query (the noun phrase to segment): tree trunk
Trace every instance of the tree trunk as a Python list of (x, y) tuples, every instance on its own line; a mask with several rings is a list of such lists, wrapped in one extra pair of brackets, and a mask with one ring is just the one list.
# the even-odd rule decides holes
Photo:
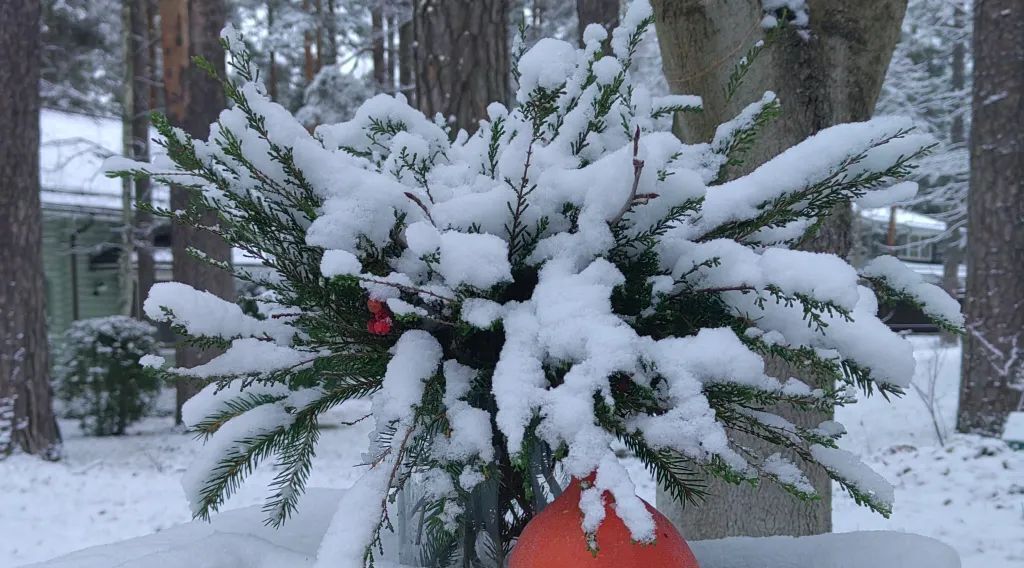
[(387, 65), (385, 55), (385, 41), (384, 20), (380, 4), (376, 4), (371, 11), (371, 46), (373, 73), (375, 87), (378, 92), (386, 92), (391, 90), (387, 88)]
[(395, 92), (395, 88), (398, 70), (398, 27), (397, 23), (398, 19), (396, 15), (392, 14), (386, 18), (387, 29), (386, 34), (387, 73), (386, 82), (389, 94)]
[(0, 359), (0, 458), (17, 449), (49, 459), (59, 459), (61, 438), (52, 409), (52, 391), (49, 379), (49, 360), (45, 307), (45, 281), (42, 262), (42, 230), (39, 177), (40, 111), (39, 85), (40, 57), (40, 4), (38, 0), (0, 1), (0, 244)]
[(1024, 134), (1020, 127), (1019, 117), (1024, 116), (1024, 11), (1017, 0), (987, 0), (974, 3), (974, 72), (970, 150), (970, 188), (968, 202), (968, 226), (966, 324), (958, 421), (958, 431), (994, 436), (1000, 435), (1008, 413), (1021, 407), (1024, 400), (1019, 390), (1024, 382), (1024, 251)]
[[(118, 283), (120, 291), (120, 313), (127, 316), (135, 312), (134, 296), (136, 285), (136, 277), (133, 259), (133, 237), (134, 227), (132, 219), (133, 184), (130, 178), (121, 178), (122, 193), (121, 198), (120, 250), (118, 257)], [(124, 72), (122, 80), (122, 152), (127, 158), (133, 155), (133, 134), (132, 127), (134, 103), (135, 74), (133, 53), (132, 24), (133, 0), (122, 0), (121, 6), (122, 24), (122, 37)]]
[[(303, 36), (304, 70), (304, 76), (307, 86), (311, 84), (315, 75), (315, 63), (312, 49), (313, 35), (312, 30), (307, 30)], [(302, 10), (308, 14), (310, 11), (309, 0), (303, 0)]]
[(315, 6), (316, 22), (315, 43), (316, 51), (315, 68), (317, 74), (323, 67), (323, 57), (324, 49), (323, 44), (324, 18), (322, 0), (315, 0)]
[(415, 86), (414, 72), (415, 64), (413, 47), (414, 39), (414, 26), (411, 18), (399, 24), (399, 42), (398, 49), (399, 53), (398, 78), (399, 82), (398, 91), (406, 95), (412, 105), (416, 106), (415, 94), (416, 84)]
[[(948, 228), (948, 234), (941, 244), (943, 248), (943, 287), (953, 298), (959, 298), (961, 294), (959, 272), (959, 267), (963, 259), (963, 244), (959, 227)], [(963, 37), (960, 37), (954, 45), (951, 64), (952, 70), (951, 86), (954, 92), (959, 92), (965, 88), (966, 64), (966, 47)], [(953, 119), (950, 130), (950, 143), (954, 146), (959, 146), (965, 143), (965, 128), (963, 114), (957, 114)], [(964, 28), (965, 13), (963, 4), (956, 4), (954, 8), (953, 27), (962, 32)], [(941, 332), (941, 340), (945, 345), (954, 345), (960, 340), (955, 333)], [(956, 224), (961, 220), (958, 216), (949, 220), (949, 224)]]
[[(268, 78), (267, 82), (268, 94), (271, 100), (279, 103), (278, 92), (278, 81), (279, 83), (276, 61), (276, 54), (275, 50), (271, 48), (268, 52)], [(275, 9), (275, 0), (268, 0), (266, 4), (267, 20), (268, 33), (273, 35), (276, 14)]]
[[(149, 119), (152, 79), (149, 0), (124, 0), (125, 42), (125, 92), (123, 110), (126, 132), (124, 152), (127, 157), (144, 162), (149, 160), (150, 123)], [(127, 291), (128, 299), (131, 303), (129, 313), (135, 317), (143, 318), (141, 306), (155, 280), (155, 266), (152, 247), (153, 235), (153, 219), (149, 213), (138, 209), (133, 211), (130, 207), (126, 210), (131, 212), (131, 238), (127, 251), (134, 249), (138, 264), (131, 270), (131, 280)], [(130, 202), (151, 203), (150, 183), (148, 179), (136, 179), (134, 183), (134, 194), (127, 192)]]
[[(907, 0), (874, 0), (870, 10), (847, 0), (809, 0), (810, 26), (805, 35), (792, 28), (784, 29), (754, 64), (730, 101), (722, 95), (736, 63), (759, 40), (764, 39), (761, 2), (754, 0), (711, 2), (704, 0), (654, 0), (656, 24), (668, 84), (673, 93), (698, 94), (704, 98), (704, 113), (686, 115), (676, 122), (676, 133), (687, 142), (709, 141), (719, 124), (734, 117), (744, 106), (759, 99), (765, 90), (776, 91), (783, 106), (783, 115), (763, 131), (744, 164), (727, 173), (731, 177), (745, 173), (821, 129), (844, 122), (867, 120), (872, 114), (892, 52), (899, 37)], [(683, 508), (659, 491), (659, 505), (689, 539), (705, 539), (732, 536), (806, 535), (831, 531), (831, 484), (823, 469), (802, 465), (822, 500), (814, 503), (802, 503), (770, 482), (753, 489), (709, 479), (709, 497), (701, 506)], [(852, 212), (849, 207), (838, 208), (811, 242), (804, 249), (847, 255), (852, 247)], [(831, 415), (782, 410), (782, 414), (799, 425), (814, 426)], [(777, 361), (768, 361), (768, 372), (784, 378), (794, 372)], [(740, 443), (766, 450), (768, 444), (739, 435)], [(803, 377), (812, 383), (816, 377)]]
[[(226, 104), (219, 84), (200, 69), (189, 64), (191, 57), (200, 56), (205, 58), (223, 75), (225, 64), (224, 53), (219, 43), (219, 34), (225, 23), (226, 11), (222, 0), (161, 0), (162, 37), (164, 50), (164, 79), (168, 113), (171, 123), (194, 137), (207, 138), (211, 124)], [(234, 275), (189, 256), (187, 248), (198, 249), (215, 261), (231, 262), (231, 247), (218, 236), (175, 223), (172, 227), (172, 278), (228, 300), (235, 299)], [(176, 366), (191, 367), (209, 361), (217, 352), (180, 344), (176, 348)], [(176, 422), (180, 422), (181, 405), (203, 386), (195, 381), (181, 381), (177, 386)], [(172, 186), (170, 203), (172, 210), (185, 209), (193, 197), (187, 189)], [(213, 212), (206, 212), (203, 223), (216, 225), (217, 219)]]
[(603, 53), (610, 53), (610, 43), (611, 33), (619, 24), (620, 0), (576, 0), (576, 6), (578, 21), (577, 35), (579, 44), (583, 46), (583, 37), (586, 27), (591, 24), (598, 24), (605, 28), (608, 33), (608, 38), (602, 45)]
[(338, 33), (337, 22), (337, 15), (335, 5), (335, 0), (326, 0), (327, 6), (327, 11), (326, 15), (323, 19), (323, 29), (326, 36), (326, 43), (323, 61), (323, 66), (334, 66), (337, 62), (338, 48), (337, 37)]
[(487, 117), (486, 107), (493, 102), (507, 102), (510, 94), (510, 61), (507, 37), (509, 0), (418, 0), (414, 11), (417, 106), (429, 117), (439, 113), (457, 128), (475, 131), (478, 121)]

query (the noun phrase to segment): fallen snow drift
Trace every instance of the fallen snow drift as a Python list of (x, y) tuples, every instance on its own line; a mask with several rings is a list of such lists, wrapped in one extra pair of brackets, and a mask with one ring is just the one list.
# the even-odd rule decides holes
[(312, 566), (315, 553), (344, 490), (313, 489), (300, 500), (297, 514), (278, 530), (263, 524), (264, 514), (258, 505), (220, 513), (209, 523), (197, 521), (176, 526), (157, 533), (112, 544), (93, 547), (32, 566), (39, 568), (123, 568), (135, 567), (156, 568), (302, 568)]
[[(93, 547), (33, 566), (41, 568), (309, 568), (343, 491), (339, 490), (315, 489), (305, 495), (294, 518), (278, 530), (265, 526), (262, 521), (264, 516), (258, 505), (219, 514), (212, 523), (194, 522), (173, 527), (155, 534), (108, 545)], [(810, 537), (733, 538), (690, 543), (703, 568), (960, 568), (960, 559), (953, 549), (933, 539), (911, 534), (880, 531), (823, 535)]]
[(803, 537), (774, 537), (760, 538), (738, 537), (690, 543), (700, 563), (701, 568), (939, 568), (959, 568), (961, 564), (958, 554), (950, 547), (934, 539), (914, 534), (883, 531), (866, 531), (862, 532), (840, 533)]

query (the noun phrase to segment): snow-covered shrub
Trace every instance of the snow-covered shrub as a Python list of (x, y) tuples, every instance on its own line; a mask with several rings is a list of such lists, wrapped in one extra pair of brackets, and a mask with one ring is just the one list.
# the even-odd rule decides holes
[(83, 432), (99, 436), (124, 434), (126, 427), (147, 414), (159, 393), (161, 385), (160, 376), (140, 365), (140, 359), (152, 353), (158, 347), (155, 339), (156, 329), (151, 325), (126, 316), (111, 316), (75, 321), (62, 337), (54, 371), (55, 396), (64, 403), (65, 416), (80, 419)]
[(319, 124), (334, 123), (351, 118), (362, 102), (373, 95), (375, 91), (371, 79), (344, 72), (336, 64), (322, 69), (304, 91), (303, 104), (296, 114), (296, 119), (302, 123), (311, 127)]
[[(327, 409), (354, 399), (369, 399), (376, 429), (367, 454), (368, 471), (344, 497), (320, 552), (325, 567), (373, 563), (394, 497), (413, 478), (425, 492), (419, 511), (427, 566), (461, 554), (497, 564), (524, 526), (557, 489), (559, 474), (597, 477), (584, 494), (581, 530), (594, 534), (603, 517), (606, 491), (638, 542), (653, 540), (653, 523), (612, 447), (622, 442), (678, 500), (698, 501), (704, 473), (739, 483), (777, 482), (799, 498), (815, 499), (810, 482), (779, 451), (763, 455), (732, 442), (729, 432), (749, 432), (822, 467), (861, 503), (887, 515), (892, 507), (892, 487), (835, 443), (845, 430), (833, 421), (802, 429), (770, 411), (776, 404), (823, 411), (855, 401), (856, 391), (900, 394), (913, 375), (912, 346), (877, 319), (875, 290), (912, 299), (950, 328), (960, 325), (958, 305), (896, 262), (878, 261), (864, 277), (837, 256), (796, 251), (837, 204), (885, 190), (906, 176), (931, 142), (904, 119), (884, 118), (826, 129), (738, 180), (719, 180), (725, 165), (738, 163), (765, 122), (778, 114), (780, 102), (769, 92), (702, 144), (685, 145), (669, 132), (672, 114), (700, 111), (699, 97), (654, 97), (630, 75), (631, 59), (652, 19), (648, 2), (634, 2), (612, 40), (614, 55), (599, 52), (605, 34), (597, 25), (587, 30), (584, 50), (549, 38), (516, 53), (516, 107), (493, 104), (473, 134), (450, 132), (397, 97), (377, 96), (364, 103), (349, 122), (321, 125), (312, 134), (266, 95), (238, 38), (228, 29), (224, 38), (238, 82), (223, 83), (233, 106), (222, 113), (208, 140), (194, 140), (158, 121), (171, 162), (157, 165), (114, 163), (110, 167), (189, 185), (221, 218), (212, 229), (274, 270), (272, 279), (237, 273), (271, 291), (260, 320), (209, 294), (175, 283), (157, 285), (144, 305), (148, 316), (170, 322), (201, 342), (222, 344), (227, 350), (209, 363), (171, 373), (214, 381), (185, 407), (184, 420), (208, 437), (206, 451), (184, 480), (195, 515), (205, 517), (220, 506), (256, 464), (273, 458), (278, 471), (265, 509), (272, 524), (285, 521), (305, 485), (318, 439), (318, 420)], [(775, 378), (765, 373), (765, 357), (786, 360), (800, 376)], [(197, 211), (167, 212), (175, 221), (203, 226)]]

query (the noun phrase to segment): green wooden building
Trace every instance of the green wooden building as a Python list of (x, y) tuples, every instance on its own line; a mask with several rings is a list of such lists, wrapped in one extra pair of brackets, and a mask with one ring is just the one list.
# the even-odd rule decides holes
[[(102, 171), (102, 163), (108, 156), (120, 154), (122, 146), (122, 126), (119, 119), (101, 118), (44, 109), (41, 114), (40, 180), (43, 221), (43, 248), (49, 333), (53, 336), (60, 334), (75, 320), (122, 313), (122, 295), (119, 273), (119, 262), (122, 221), (122, 189), (120, 180), (107, 178)], [(171, 259), (169, 226), (160, 226), (154, 231), (156, 270), (156, 282), (170, 280)], [(155, 205), (167, 206), (168, 189), (158, 185), (152, 193)], [(253, 260), (235, 251), (234, 263), (253, 265)]]

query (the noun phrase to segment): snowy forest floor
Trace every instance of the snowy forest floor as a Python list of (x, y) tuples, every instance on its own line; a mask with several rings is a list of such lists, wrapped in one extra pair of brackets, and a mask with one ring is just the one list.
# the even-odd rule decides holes
[[(833, 519), (835, 531), (870, 530), (898, 530), (931, 536), (952, 545), (961, 555), (964, 568), (1007, 568), (1024, 565), (1024, 452), (1013, 452), (997, 441), (952, 434), (958, 391), (959, 348), (941, 348), (934, 336), (913, 337), (918, 365), (915, 383), (924, 391), (933, 391), (939, 429), (947, 439), (943, 448), (923, 397), (912, 391), (892, 404), (876, 397), (840, 411), (837, 417), (850, 430), (842, 446), (859, 454), (896, 486), (896, 509), (890, 520), (857, 506), (846, 494), (835, 495)], [(0, 461), (0, 565), (4, 568), (46, 559), (79, 549), (152, 533), (191, 519), (180, 485), (180, 476), (198, 451), (199, 443), (169, 425), (169, 418), (151, 418), (136, 426), (130, 435), (119, 438), (91, 438), (82, 436), (74, 422), (62, 422), (67, 459), (50, 464), (24, 455)], [(367, 424), (352, 428), (325, 429), (309, 486), (344, 488), (353, 482), (360, 472), (352, 467), (360, 461), (359, 450), (366, 442)], [(266, 467), (256, 472), (228, 504), (227, 509), (260, 503), (273, 473)], [(635, 467), (640, 495), (653, 502), (654, 484)], [(361, 408), (343, 408), (330, 417), (338, 422), (355, 417)]]

